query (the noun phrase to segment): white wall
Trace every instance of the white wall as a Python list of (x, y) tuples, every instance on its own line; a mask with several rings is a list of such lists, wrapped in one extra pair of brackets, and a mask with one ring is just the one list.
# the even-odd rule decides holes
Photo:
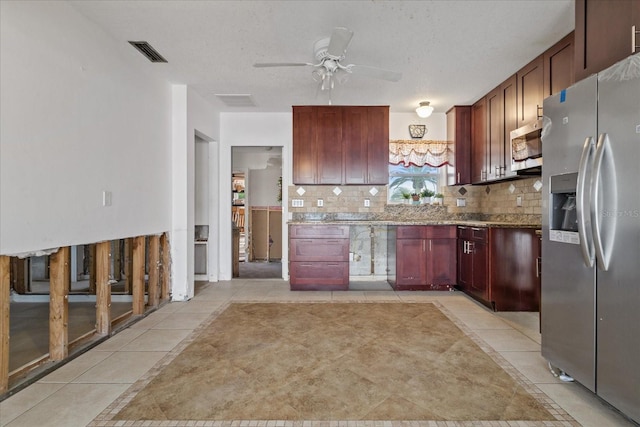
[(390, 125), (389, 134), (390, 140), (411, 140), (408, 128), (410, 124), (422, 124), (426, 125), (427, 131), (422, 140), (446, 140), (446, 113), (434, 113), (429, 117), (424, 119), (419, 117), (414, 113), (390, 113)]
[[(218, 115), (211, 105), (185, 85), (174, 85), (172, 89), (173, 95), (172, 112), (172, 215), (171, 238), (172, 270), (172, 299), (180, 301), (192, 298), (194, 294), (194, 247), (195, 213), (195, 152), (196, 136), (209, 142), (209, 161), (210, 193), (217, 188), (218, 166), (216, 161), (218, 150), (217, 138), (219, 126)], [(218, 280), (217, 245), (208, 244), (208, 274), (210, 282)], [(218, 198), (212, 193), (209, 199), (209, 224), (218, 224)], [(218, 229), (210, 226), (209, 240), (216, 243), (218, 236)]]
[[(42, 249), (166, 231), (171, 225), (171, 147), (171, 115), (172, 91), (169, 83), (152, 78), (146, 71), (154, 66), (133, 49), (109, 37), (65, 2), (2, 2), (0, 17), (0, 113), (0, 254), (11, 254), (35, 251)], [(112, 206), (102, 207), (103, 190), (112, 192)]]
[[(292, 136), (292, 113), (221, 113), (220, 118), (219, 174), (220, 180), (218, 191), (220, 203), (219, 207), (220, 229), (219, 244), (220, 280), (228, 280), (232, 277), (231, 240), (231, 202), (232, 198), (231, 189), (232, 166), (231, 161), (231, 146), (265, 146), (282, 147), (282, 163), (283, 189), (290, 185), (292, 177), (291, 172), (292, 156), (291, 152)], [(288, 254), (284, 250), (282, 262), (283, 277), (288, 277)], [(283, 190), (283, 219), (287, 219), (287, 193)], [(287, 242), (287, 229), (283, 225), (283, 242)]]
[(250, 206), (279, 206), (282, 204), (277, 201), (278, 187), (278, 180), (282, 173), (280, 167), (270, 166), (264, 169), (250, 169), (249, 171), (247, 195)]
[(209, 225), (209, 142), (201, 138), (196, 136), (195, 143), (195, 151), (194, 155), (195, 171), (195, 225)]

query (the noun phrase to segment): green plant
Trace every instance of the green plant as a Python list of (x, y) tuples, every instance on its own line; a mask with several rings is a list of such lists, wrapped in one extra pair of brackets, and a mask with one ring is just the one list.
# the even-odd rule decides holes
[(442, 199), (444, 198), (444, 195), (441, 193), (437, 193), (432, 197)]
[(420, 193), (423, 198), (428, 198), (433, 197), (435, 193), (433, 191), (426, 188), (424, 188)]
[(411, 193), (406, 192), (402, 191), (401, 194), (402, 192), (402, 197), (407, 200), (411, 198)]

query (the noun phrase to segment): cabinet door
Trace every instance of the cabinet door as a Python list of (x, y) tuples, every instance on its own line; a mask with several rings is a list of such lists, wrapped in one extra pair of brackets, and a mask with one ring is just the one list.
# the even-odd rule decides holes
[(503, 129), (504, 113), (501, 87), (498, 87), (486, 95), (487, 121), (487, 169), (488, 179), (498, 179), (501, 175), (501, 169), (504, 165), (504, 148)]
[(500, 86), (502, 94), (503, 108), (503, 139), (502, 143), (503, 151), (503, 158), (504, 164), (502, 165), (501, 178), (506, 178), (515, 176), (516, 172), (511, 170), (511, 150), (510, 131), (517, 129), (517, 78), (514, 74)]
[(422, 239), (397, 239), (396, 257), (397, 285), (425, 285), (425, 273), (426, 269), (425, 252), (424, 248), (426, 240)]
[(549, 49), (543, 54), (544, 62), (544, 96), (545, 98), (561, 91), (574, 83), (574, 33), (572, 32)]
[(365, 184), (367, 180), (367, 161), (368, 153), (367, 140), (368, 136), (367, 134), (368, 112), (366, 107), (345, 107), (343, 115), (343, 128), (342, 139), (344, 148), (345, 168), (345, 184)]
[(316, 136), (315, 132), (316, 126), (316, 115), (313, 107), (307, 106), (293, 106), (293, 148), (292, 152), (293, 158), (293, 184), (315, 184), (317, 167), (316, 160)]
[(488, 279), (488, 260), (489, 262), (487, 243), (475, 240), (474, 240), (470, 242), (472, 255), (472, 279), (470, 291), (478, 297), (486, 301), (490, 301), (490, 297)]
[(471, 183), (471, 165), (470, 161), (471, 153), (471, 106), (455, 106), (447, 112), (447, 140), (453, 153), (453, 164), (447, 166), (447, 185), (461, 185)]
[(427, 256), (426, 279), (426, 283), (432, 285), (453, 285), (456, 281), (456, 239), (451, 239), (447, 238), (443, 239), (436, 238), (427, 240)]
[(389, 181), (388, 171), (389, 169), (389, 106), (373, 106), (367, 108), (368, 112), (367, 157), (368, 161), (367, 168), (366, 184), (388, 185)]
[(496, 311), (538, 311), (539, 305), (539, 286), (538, 261), (540, 240), (533, 229), (499, 228), (491, 228), (491, 235), (491, 298), (495, 305)]
[(517, 72), (518, 96), (518, 127), (534, 122), (542, 116), (543, 92), (543, 82), (544, 78), (543, 69), (543, 56), (541, 55)]
[[(575, 80), (578, 81), (594, 73), (599, 72), (618, 61), (634, 53), (638, 52), (638, 48), (632, 48), (632, 26), (635, 25), (635, 30), (640, 30), (640, 0), (617, 0), (613, 1), (595, 0), (575, 0)], [(640, 45), (639, 36), (636, 36), (636, 46)]]
[(471, 124), (472, 128), (471, 151), (471, 173), (472, 183), (479, 183), (486, 180), (486, 123), (486, 98), (483, 97), (472, 106)]
[(316, 133), (317, 147), (317, 184), (342, 184), (343, 170), (343, 153), (342, 134), (343, 126), (342, 113), (343, 109), (335, 107), (317, 107), (317, 113)]

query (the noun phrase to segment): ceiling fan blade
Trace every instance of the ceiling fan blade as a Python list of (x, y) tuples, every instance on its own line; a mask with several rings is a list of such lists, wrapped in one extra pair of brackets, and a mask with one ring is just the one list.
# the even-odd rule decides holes
[(334, 57), (341, 57), (345, 54), (347, 46), (348, 46), (353, 36), (353, 31), (343, 27), (336, 27), (333, 31), (330, 40), (329, 45), (327, 49), (327, 54)]
[(301, 66), (305, 66), (314, 65), (310, 63), (255, 63), (253, 66), (257, 68), (278, 67), (290, 67)]
[(357, 74), (369, 77), (381, 79), (396, 82), (400, 80), (402, 76), (402, 73), (382, 69), (374, 67), (358, 65), (349, 65), (348, 67), (353, 74)]

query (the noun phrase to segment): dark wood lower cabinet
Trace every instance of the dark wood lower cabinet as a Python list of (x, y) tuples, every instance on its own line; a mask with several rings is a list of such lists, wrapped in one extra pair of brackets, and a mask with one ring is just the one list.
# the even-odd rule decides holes
[(456, 226), (399, 226), (390, 233), (389, 262), (395, 264), (389, 268), (390, 274), (388, 280), (395, 290), (448, 290), (455, 284), (456, 268)]
[(333, 225), (290, 225), (289, 230), (289, 260), (290, 290), (347, 290), (349, 283), (349, 226)]
[(539, 247), (539, 238), (533, 229), (495, 228), (491, 229), (492, 255), (491, 271), (492, 279), (492, 301), (496, 311), (538, 311), (540, 295), (538, 267)]
[(479, 301), (497, 311), (539, 311), (539, 306), (539, 238), (532, 228), (490, 228), (458, 227), (458, 288)]

